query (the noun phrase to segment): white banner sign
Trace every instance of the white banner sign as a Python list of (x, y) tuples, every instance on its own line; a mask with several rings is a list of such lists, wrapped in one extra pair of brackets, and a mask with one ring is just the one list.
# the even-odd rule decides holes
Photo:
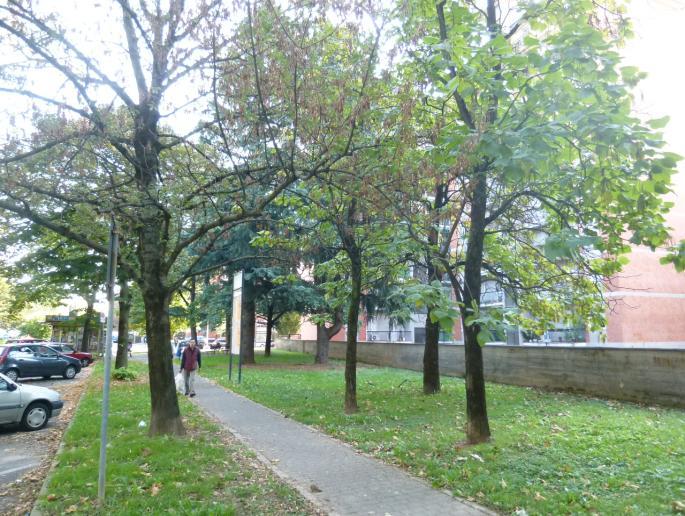
[(243, 272), (241, 271), (234, 274), (233, 283), (232, 319), (231, 324), (231, 354), (236, 355), (240, 355), (241, 328), (242, 296)]

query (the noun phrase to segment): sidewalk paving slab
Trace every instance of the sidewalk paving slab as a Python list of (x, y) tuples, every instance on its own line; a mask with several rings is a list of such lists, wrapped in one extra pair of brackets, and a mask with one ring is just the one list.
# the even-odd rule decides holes
[(425, 515), (448, 515), (479, 516), (496, 514), (489, 510), (432, 488), (425, 482), (409, 475), (400, 469), (359, 453), (350, 446), (294, 421), (268, 408), (198, 377), (195, 384), (197, 396), (191, 399), (270, 463), (275, 472), (285, 478), (305, 496), (331, 514), (340, 515), (418, 516)]

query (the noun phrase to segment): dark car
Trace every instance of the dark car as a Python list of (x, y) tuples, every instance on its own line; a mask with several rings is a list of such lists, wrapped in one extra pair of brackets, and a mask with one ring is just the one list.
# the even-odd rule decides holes
[(180, 358), (184, 350), (188, 345), (189, 340), (181, 340), (183, 341), (178, 342), (175, 353), (176, 358)]
[(62, 354), (44, 345), (30, 344), (21, 344), (17, 345), (8, 345), (0, 346), (0, 373), (4, 374), (14, 382), (17, 378), (32, 377), (42, 377), (47, 379), (54, 375), (60, 375), (67, 379), (72, 379), (81, 369), (81, 364), (79, 360)]
[(82, 368), (84, 368), (93, 363), (94, 359), (92, 354), (90, 353), (75, 350), (73, 347), (68, 344), (57, 342), (48, 342), (44, 344), (62, 354), (69, 356), (76, 359), (80, 361)]

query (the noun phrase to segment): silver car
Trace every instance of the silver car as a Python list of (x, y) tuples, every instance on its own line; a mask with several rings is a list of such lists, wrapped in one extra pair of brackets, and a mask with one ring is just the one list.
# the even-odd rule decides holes
[(20, 423), (23, 428), (28, 431), (39, 430), (46, 426), (49, 418), (58, 416), (63, 406), (59, 392), (43, 387), (16, 383), (6, 376), (0, 373), (0, 424), (9, 424)]

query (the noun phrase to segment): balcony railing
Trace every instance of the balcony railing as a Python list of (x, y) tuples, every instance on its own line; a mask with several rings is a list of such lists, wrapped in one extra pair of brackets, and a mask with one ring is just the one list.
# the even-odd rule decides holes
[(394, 342), (404, 342), (411, 343), (414, 339), (414, 335), (412, 331), (400, 330), (367, 330), (367, 341)]

